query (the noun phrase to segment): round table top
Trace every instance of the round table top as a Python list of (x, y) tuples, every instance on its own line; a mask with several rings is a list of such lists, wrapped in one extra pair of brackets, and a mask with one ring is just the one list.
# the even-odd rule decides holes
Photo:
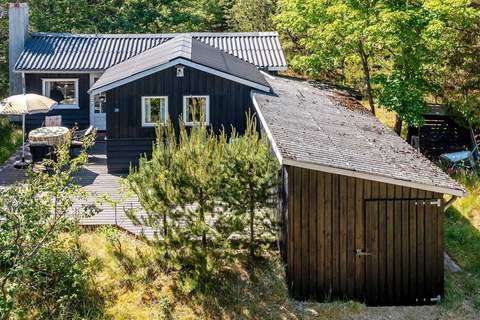
[(32, 142), (45, 142), (54, 145), (60, 144), (65, 141), (65, 139), (69, 133), (69, 129), (65, 127), (57, 126), (53, 126), (51, 127), (41, 127), (33, 130), (29, 132), (29, 140)]

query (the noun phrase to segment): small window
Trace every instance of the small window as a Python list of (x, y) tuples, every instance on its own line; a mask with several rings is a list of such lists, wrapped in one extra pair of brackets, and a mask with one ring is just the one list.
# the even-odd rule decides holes
[(43, 95), (49, 97), (54, 100), (58, 103), (54, 108), (61, 109), (79, 109), (78, 98), (78, 79), (42, 79), (43, 85)]
[(183, 114), (185, 125), (190, 126), (195, 123), (199, 123), (202, 120), (207, 126), (209, 123), (209, 96), (184, 96), (183, 110)]
[(154, 126), (158, 122), (165, 124), (167, 120), (168, 116), (168, 96), (158, 96), (156, 97), (142, 97), (142, 126), (146, 127), (150, 127)]

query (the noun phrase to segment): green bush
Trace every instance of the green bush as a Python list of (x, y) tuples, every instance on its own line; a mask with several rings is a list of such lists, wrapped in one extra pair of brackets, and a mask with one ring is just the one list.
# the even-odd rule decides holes
[(98, 299), (98, 294), (92, 288), (92, 272), (83, 254), (76, 249), (57, 250), (48, 248), (43, 250), (32, 261), (30, 268), (26, 270), (22, 277), (22, 281), (18, 284), (16, 313), (20, 315), (27, 315), (31, 318), (60, 319), (89, 316), (101, 313), (101, 299)]

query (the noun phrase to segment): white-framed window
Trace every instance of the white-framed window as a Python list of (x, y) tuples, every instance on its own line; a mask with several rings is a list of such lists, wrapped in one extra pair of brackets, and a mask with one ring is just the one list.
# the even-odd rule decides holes
[(42, 81), (42, 85), (43, 95), (49, 97), (54, 100), (58, 103), (55, 107), (57, 109), (79, 109), (79, 96), (78, 79), (65, 79), (44, 78)]
[(168, 96), (142, 96), (142, 111), (142, 127), (154, 127), (159, 120), (161, 124), (165, 124), (168, 118)]
[(191, 95), (183, 97), (183, 118), (186, 126), (190, 126), (201, 121), (200, 117), (203, 117), (203, 120), (206, 125), (209, 125), (209, 96), (205, 95)]

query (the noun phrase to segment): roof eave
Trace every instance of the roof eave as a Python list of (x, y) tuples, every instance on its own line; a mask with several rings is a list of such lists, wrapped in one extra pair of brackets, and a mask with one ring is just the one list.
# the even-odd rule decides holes
[(226, 73), (191, 61), (183, 58), (177, 58), (155, 67), (137, 73), (122, 79), (111, 82), (96, 88), (95, 85), (87, 91), (90, 95), (94, 95), (105, 92), (112, 89), (139, 79), (168, 68), (179, 64), (194, 68), (205, 72), (210, 73), (229, 80), (240, 83), (267, 93), (271, 91), (270, 87)]
[(384, 176), (370, 173), (366, 173), (353, 170), (344, 169), (336, 167), (327, 166), (291, 159), (283, 158), (282, 159), (282, 165), (292, 166), (324, 172), (341, 175), (362, 179), (407, 187), (422, 190), (462, 197), (466, 195), (466, 191), (463, 190), (420, 183), (399, 179)]

